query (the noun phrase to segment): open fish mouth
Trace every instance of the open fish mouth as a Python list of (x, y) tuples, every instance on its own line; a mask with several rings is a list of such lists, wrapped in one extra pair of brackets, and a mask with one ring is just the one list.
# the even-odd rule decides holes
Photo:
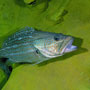
[(77, 50), (77, 46), (72, 45), (73, 41), (73, 40), (72, 38), (64, 48), (62, 52), (65, 53), (71, 52)]

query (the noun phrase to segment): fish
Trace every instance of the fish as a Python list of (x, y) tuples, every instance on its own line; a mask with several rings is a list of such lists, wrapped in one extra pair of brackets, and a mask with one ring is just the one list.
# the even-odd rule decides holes
[(50, 60), (50, 59), (58, 57), (70, 52), (77, 50), (77, 46), (73, 45), (72, 44), (74, 40), (74, 37), (73, 37), (69, 35), (65, 35), (61, 33), (47, 32), (35, 29), (31, 27), (26, 27), (28, 28), (22, 29), (20, 30), (7, 38), (4, 42), (1, 49), (0, 50), (0, 57), (4, 57), (9, 59), (7, 61), (14, 63), (31, 63), (38, 64), (45, 61)]
[(20, 64), (29, 63), (33, 65), (35, 65), (51, 59), (54, 58), (58, 57), (70, 52), (77, 50), (77, 46), (76, 46), (72, 44), (74, 40), (74, 37), (73, 37), (69, 35), (65, 35), (60, 33), (48, 32), (43, 31), (35, 29), (31, 27), (27, 27), (23, 29), (22, 29), (15, 33), (9, 36), (3, 43), (2, 48), (0, 48), (0, 67), (5, 73), (7, 77), (7, 80), (4, 81), (3, 86), (1, 84), (0, 87), (1, 89), (5, 84), (9, 78), (11, 73), (13, 69), (13, 64)]

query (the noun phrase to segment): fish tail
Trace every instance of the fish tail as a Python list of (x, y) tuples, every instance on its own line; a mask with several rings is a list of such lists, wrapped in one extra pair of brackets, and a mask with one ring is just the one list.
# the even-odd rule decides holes
[(2, 69), (5, 74), (5, 76), (4, 81), (3, 79), (0, 83), (0, 90), (1, 90), (3, 86), (4, 86), (8, 79), (11, 73), (11, 67), (6, 64), (7, 60), (7, 58), (3, 58), (2, 53), (0, 50), (0, 69)]
[(0, 58), (0, 68), (5, 72), (8, 77), (10, 76), (11, 70), (10, 69), (11, 67), (6, 64), (7, 60), (7, 58)]
[[(9, 77), (11, 73), (10, 66), (9, 67), (6, 63), (7, 60), (5, 58), (1, 58), (0, 61), (0, 69), (2, 69), (5, 74), (5, 78), (0, 82), (0, 90), (2, 89), (6, 82), (7, 82)], [(1, 76), (1, 78), (2, 78), (2, 77)]]
[(3, 54), (3, 50), (1, 48), (0, 50), (0, 68), (4, 70), (3, 71), (7, 74), (8, 77), (10, 74), (10, 69), (9, 71), (10, 66), (8, 66), (7, 61), (8, 63), (8, 58), (5, 58)]

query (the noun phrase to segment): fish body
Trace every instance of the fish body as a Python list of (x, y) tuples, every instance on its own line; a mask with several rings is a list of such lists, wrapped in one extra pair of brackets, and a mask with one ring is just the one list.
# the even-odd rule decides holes
[(29, 63), (33, 63), (37, 64), (39, 63), (50, 59), (53, 58), (60, 56), (61, 56), (66, 53), (69, 52), (76, 50), (76, 46), (72, 46), (73, 38), (73, 37), (66, 35), (60, 34), (62, 33), (57, 33), (47, 32), (36, 30), (32, 28), (28, 28), (30, 27), (26, 28), (17, 32), (9, 37), (8, 38), (3, 44), (3, 45), (0, 51), (0, 57), (4, 57), (9, 59), (8, 60), (11, 62), (18, 63), (26, 62)]

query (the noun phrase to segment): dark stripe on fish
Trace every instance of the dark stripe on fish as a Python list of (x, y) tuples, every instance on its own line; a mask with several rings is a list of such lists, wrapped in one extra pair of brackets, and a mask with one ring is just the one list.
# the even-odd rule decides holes
[(31, 39), (33, 37), (31, 36), (26, 36), (24, 37), (16, 38), (8, 42), (8, 43), (6, 41), (6, 44), (9, 44), (14, 42), (24, 40), (24, 41), (28, 39)]
[(5, 54), (5, 56), (6, 56), (15, 55), (13, 54), (18, 55), (20, 52), (20, 54), (24, 53), (22, 54), (30, 52), (34, 52), (35, 47), (33, 47), (33, 46), (29, 44), (28, 45), (24, 44), (26, 45), (20, 46), (16, 45), (18, 46), (13, 48), (9, 47), (7, 48), (9, 49), (2, 49), (3, 54)]
[(13, 56), (22, 55), (35, 51), (33, 50), (25, 50), (27, 51), (23, 51), (19, 52), (18, 50), (18, 53), (14, 52), (15, 53), (6, 54), (6, 56)]
[[(35, 62), (39, 60), (39, 55), (34, 51), (35, 52), (30, 52), (18, 55), (14, 55), (10, 56), (10, 59), (15, 62)], [(36, 58), (37, 58), (37, 59), (36, 60)]]
[(11, 36), (4, 42), (3, 47), (5, 47), (9, 45), (9, 43), (12, 43), (16, 41), (14, 40), (20, 40), (26, 38), (30, 38), (31, 40), (32, 36), (32, 32), (34, 32), (34, 29), (30, 30), (31, 29), (27, 30), (22, 30), (18, 32), (17, 32), (13, 35)]
[[(16, 42), (26, 43), (26, 41), (31, 41), (35, 40), (39, 38), (43, 38), (44, 36), (44, 38), (51, 34), (54, 34), (49, 32), (44, 32), (44, 33), (41, 31), (37, 31), (31, 28), (27, 29), (29, 30), (21, 30), (18, 32), (17, 32), (11, 36), (4, 42), (3, 47), (4, 48), (5, 47), (14, 45)], [(24, 40), (25, 40), (25, 41), (24, 42)]]
[(30, 45), (32, 43), (28, 42), (30, 43), (25, 43), (17, 45), (17, 44), (12, 46), (1, 49), (0, 51), (10, 49), (15, 49), (22, 46)]
[(7, 39), (10, 40), (11, 40), (11, 39), (19, 37), (21, 34), (21, 36), (24, 35), (24, 36), (29, 34), (29, 35), (33, 33), (35, 30), (31, 28), (26, 29), (28, 28), (26, 28), (24, 29), (19, 31), (14, 34), (15, 35), (9, 36), (11, 37)]

